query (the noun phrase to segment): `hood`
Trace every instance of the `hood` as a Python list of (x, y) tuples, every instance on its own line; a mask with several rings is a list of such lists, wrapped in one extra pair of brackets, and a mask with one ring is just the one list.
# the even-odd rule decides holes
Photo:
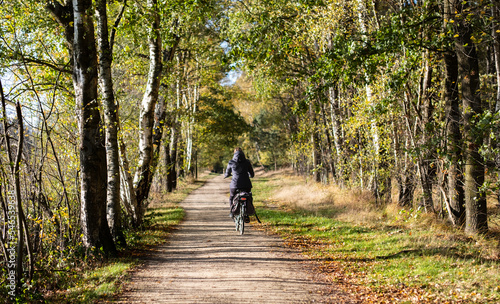
[(242, 151), (238, 151), (234, 153), (233, 160), (238, 162), (242, 162), (246, 159), (244, 153)]

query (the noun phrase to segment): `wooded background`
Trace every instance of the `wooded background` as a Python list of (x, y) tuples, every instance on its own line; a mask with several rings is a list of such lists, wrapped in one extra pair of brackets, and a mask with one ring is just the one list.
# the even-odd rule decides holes
[[(254, 165), (274, 169), (288, 166), (315, 182), (334, 183), (344, 188), (371, 190), (376, 205), (395, 202), (403, 207), (423, 210), (449, 219), (449, 223), (471, 235), (488, 233), (488, 207), (499, 203), (500, 21), (499, 0), (471, 1), (445, 0), (416, 1), (339, 0), (259, 1), (68, 0), (64, 1), (2, 0), (0, 8), (0, 82), (2, 110), (0, 170), (2, 277), (15, 269), (17, 289), (49, 271), (67, 266), (69, 259), (99, 252), (112, 256), (127, 243), (125, 230), (140, 229), (152, 193), (167, 193), (175, 189), (178, 179), (196, 175), (199, 169), (221, 171), (236, 145), (241, 146)], [(15, 248), (15, 268), (9, 254)]]

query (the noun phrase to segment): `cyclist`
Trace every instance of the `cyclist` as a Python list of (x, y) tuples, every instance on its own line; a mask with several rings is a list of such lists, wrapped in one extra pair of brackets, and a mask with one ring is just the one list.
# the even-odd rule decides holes
[[(238, 189), (240, 191), (250, 192), (252, 187), (250, 177), (254, 177), (254, 171), (250, 161), (246, 159), (242, 149), (238, 147), (234, 149), (234, 153), (233, 158), (229, 162), (225, 174), (225, 178), (232, 176), (232, 179), (230, 185), (230, 195), (229, 199), (230, 205), (230, 209), (231, 210), (233, 199)], [(232, 214), (230, 210), (230, 217), (232, 218), (234, 214)]]

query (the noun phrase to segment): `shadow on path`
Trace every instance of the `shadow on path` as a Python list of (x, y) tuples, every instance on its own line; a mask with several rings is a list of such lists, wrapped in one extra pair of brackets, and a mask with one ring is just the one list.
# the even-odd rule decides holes
[(232, 221), (228, 216), (228, 181), (219, 176), (209, 181), (202, 187), (192, 193), (180, 204), (186, 211), (185, 219), (172, 234), (167, 243), (159, 247), (154, 256), (148, 257), (145, 265), (132, 274), (131, 282), (125, 285), (125, 291), (119, 298), (118, 303), (288, 303), (351, 303), (348, 297), (335, 290), (332, 285), (320, 282), (315, 277), (315, 273), (307, 269), (307, 263), (298, 253), (284, 247), (280, 239), (252, 229), (251, 224), (242, 236), (236, 232)]

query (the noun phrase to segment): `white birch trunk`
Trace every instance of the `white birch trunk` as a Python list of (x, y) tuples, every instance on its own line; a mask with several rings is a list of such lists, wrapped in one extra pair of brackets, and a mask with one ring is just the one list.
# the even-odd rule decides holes
[(117, 108), (114, 95), (111, 67), (112, 61), (112, 50), (110, 45), (109, 38), (107, 11), (107, 0), (97, 0), (98, 34), (99, 64), (99, 83), (101, 88), (103, 111), (104, 109), (105, 133), (106, 154), (107, 166), (107, 216), (108, 224), (115, 239), (120, 235), (120, 241), (125, 240), (120, 231), (120, 173), (118, 141), (118, 123)]
[[(374, 189), (378, 199), (378, 161), (380, 149), (380, 143), (379, 134), (376, 121), (375, 119), (372, 119), (370, 125), (371, 123), (371, 133), (373, 142), (374, 154), (374, 180), (375, 182)], [(366, 7), (363, 0), (358, 0), (358, 19), (362, 35), (363, 42), (366, 43), (366, 34), (367, 30), (364, 18), (364, 14), (366, 11)], [(366, 71), (364, 72), (366, 83), (365, 88), (366, 94), (366, 98), (369, 105), (374, 105), (373, 97), (373, 93), (372, 89), (369, 84), (369, 76)]]
[(492, 0), (492, 8), (493, 26), (492, 28), (493, 46), (495, 62), (496, 75), (497, 89), (496, 104), (495, 111), (500, 113), (500, 31), (500, 25), (499, 27), (500, 19), (500, 4), (498, 0)]
[(152, 22), (149, 34), (149, 58), (150, 62), (147, 85), (142, 101), (141, 105), (139, 121), (139, 159), (137, 168), (134, 179), (134, 184), (137, 200), (136, 212), (138, 212), (138, 220), (141, 221), (144, 210), (144, 202), (148, 196), (153, 173), (151, 169), (151, 165), (153, 160), (153, 138), (154, 116), (154, 110), (158, 99), (162, 66), (161, 55), (160, 20), (157, 4), (157, 0), (148, 0), (147, 4), (151, 14)]
[[(492, 9), (493, 25), (492, 29), (493, 45), (495, 65), (496, 72), (497, 92), (496, 101), (495, 112), (500, 114), (500, 32), (499, 34), (500, 28), (499, 24), (500, 20), (500, 4), (498, 0), (492, 0)], [(497, 171), (500, 171), (500, 155), (497, 155), (495, 160), (496, 166)], [(500, 190), (498, 190), (497, 195), (497, 203), (500, 207)], [(500, 131), (497, 131), (497, 139), (500, 132)], [(500, 148), (500, 143), (497, 143), (497, 147)]]
[(329, 91), (329, 96), (330, 106), (331, 114), (330, 112), (332, 123), (332, 133), (334, 141), (334, 145), (336, 150), (336, 153), (337, 157), (340, 157), (341, 146), (340, 141), (341, 143), (340, 134), (340, 127), (339, 106), (339, 102), (337, 94), (335, 91), (335, 88), (330, 88)]

